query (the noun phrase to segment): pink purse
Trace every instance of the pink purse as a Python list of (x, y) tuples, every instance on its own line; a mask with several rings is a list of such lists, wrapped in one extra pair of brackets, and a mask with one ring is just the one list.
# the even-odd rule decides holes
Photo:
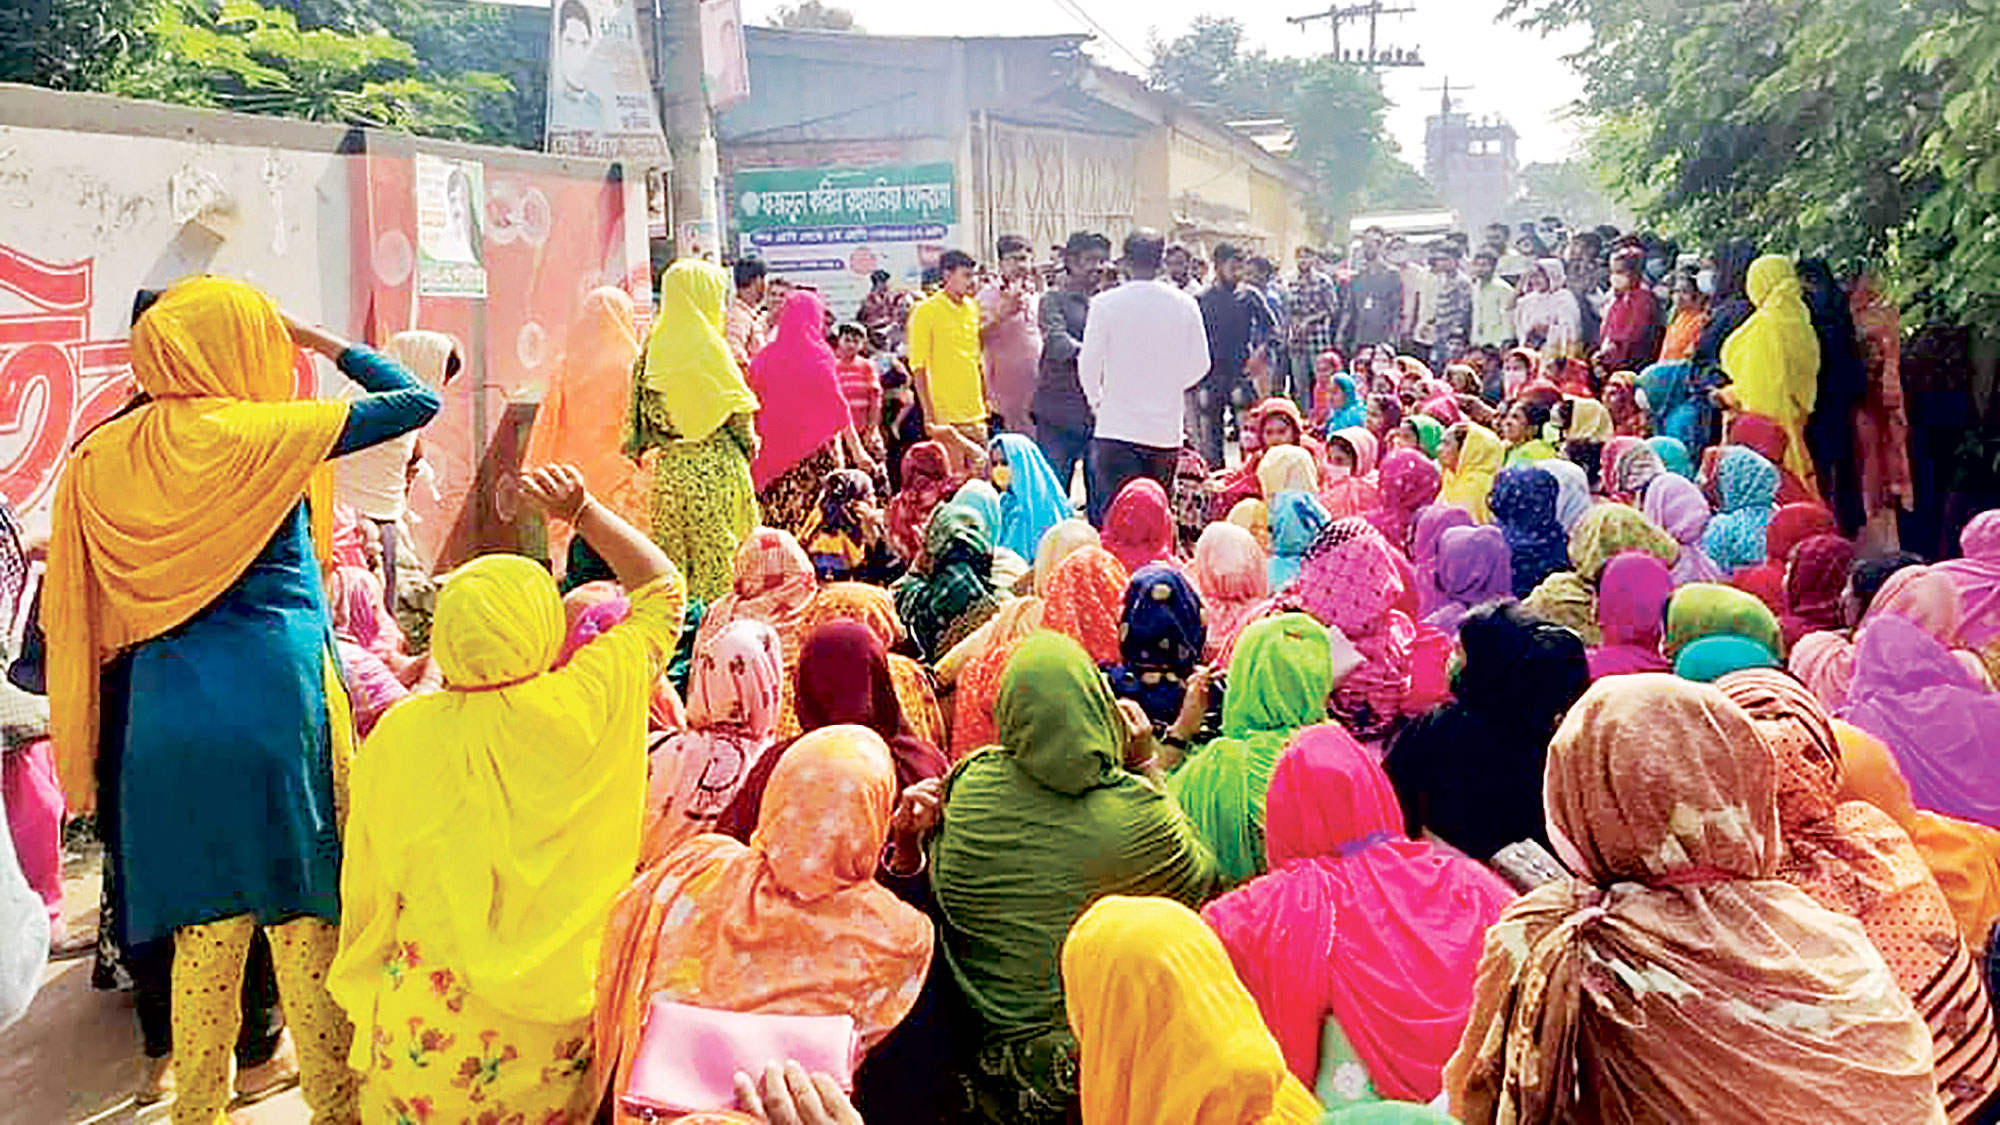
[(733, 1078), (738, 1071), (760, 1076), (767, 1063), (795, 1059), (809, 1072), (823, 1072), (835, 1078), (843, 1090), (850, 1092), (858, 1042), (852, 1016), (808, 1016), (726, 1012), (673, 1002), (656, 996), (651, 1000), (638, 1051), (620, 1103), (625, 1112), (649, 1120), (696, 1112), (729, 1109), (737, 1105)]

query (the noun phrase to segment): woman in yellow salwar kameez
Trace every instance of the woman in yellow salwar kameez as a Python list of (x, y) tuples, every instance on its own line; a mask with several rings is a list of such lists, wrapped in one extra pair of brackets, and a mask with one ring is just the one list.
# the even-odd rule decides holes
[(593, 979), (610, 908), (636, 868), (647, 785), (645, 742), (649, 690), (678, 638), (685, 598), (681, 577), (659, 547), (589, 496), (577, 469), (555, 465), (524, 478), (525, 491), (552, 516), (570, 524), (630, 588), (631, 615), (551, 672), (564, 637), (563, 610), (547, 571), (517, 555), (486, 556), (457, 571), (439, 594), (431, 651), (447, 678), (447, 691), (406, 701), (383, 717), (355, 762), (342, 892), (343, 927), (330, 987), (357, 1027), (350, 1062), (362, 1077), (362, 1120), (369, 1125), (490, 1120), (535, 1125), (580, 1125), (589, 1120)]

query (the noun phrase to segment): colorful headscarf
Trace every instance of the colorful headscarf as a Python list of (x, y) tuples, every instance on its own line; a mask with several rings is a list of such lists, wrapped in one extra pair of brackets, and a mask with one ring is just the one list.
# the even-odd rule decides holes
[(1267, 551), (1271, 548), (1268, 507), (1262, 500), (1246, 499), (1232, 507), (1225, 522), (1241, 527), (1250, 533), (1262, 549)]
[(1637, 389), (1644, 402), (1655, 441), (1666, 439), (1681, 443), (1684, 451), (1700, 442), (1701, 406), (1694, 397), (1692, 385), (1693, 365), (1688, 360), (1663, 360), (1645, 368), (1639, 376)]
[(1917, 810), (1909, 786), (1888, 747), (1877, 738), (1845, 722), (1835, 720), (1834, 726), (1840, 747), (1844, 773), (1839, 797), (1843, 800), (1861, 800), (1870, 803), (1894, 820), (1909, 836), (1952, 907), (1963, 939), (1972, 947), (1989, 938), (1993, 926), (2000, 917), (2000, 830)]
[(838, 360), (826, 339), (824, 302), (816, 291), (798, 288), (787, 295), (778, 315), (775, 334), (750, 362), (748, 385), (760, 404), (755, 420), (761, 444), (751, 467), (753, 484), (760, 490), (837, 437), (851, 424), (851, 415), (837, 375)]
[(744, 539), (735, 556), (732, 590), (712, 603), (705, 612), (694, 643), (697, 651), (714, 642), (724, 628), (736, 620), (746, 618), (765, 622), (779, 634), (788, 664), (795, 661), (803, 635), (803, 618), (817, 591), (817, 573), (809, 557), (792, 533), (760, 526)]
[(438, 594), (430, 648), (450, 689), (407, 699), (383, 716), (353, 766), (342, 870), (340, 948), (327, 972), (327, 986), (366, 1043), (375, 1042), (381, 996), (396, 983), (381, 970), (405, 939), (405, 916), (419, 911), (459, 983), (504, 1019), (559, 1025), (588, 1018), (599, 987), (597, 956), (609, 917), (639, 858), (646, 789), (645, 740), (650, 689), (681, 631), (686, 588), (675, 570), (631, 591), (631, 615), (552, 672), (563, 638), (563, 609), (546, 567), (516, 555), (480, 557), (455, 571)]
[(1367, 410), (1354, 378), (1346, 373), (1336, 373), (1331, 381), (1344, 398), (1343, 404), (1329, 409), (1323, 432), (1329, 434), (1353, 427), (1365, 426)]
[(1762, 563), (1768, 556), (1766, 530), (1775, 513), (1779, 479), (1778, 469), (1765, 458), (1744, 446), (1725, 447), (1716, 465), (1717, 487), (1721, 503), (1719, 511), (1712, 517), (1703, 537), (1703, 550), (1726, 574)]
[(1503, 470), (1495, 480), (1490, 500), (1493, 519), (1504, 536), (1509, 553), (1513, 595), (1526, 598), (1550, 575), (1570, 570), (1569, 535), (1556, 518), (1556, 506), (1561, 485), (1555, 476), (1528, 467)]
[(1766, 532), (1766, 559), (1759, 565), (1738, 571), (1731, 579), (1730, 583), (1759, 597), (1778, 615), (1787, 611), (1784, 589), (1787, 567), (1793, 549), (1808, 538), (1823, 534), (1838, 534), (1839, 528), (1831, 512), (1819, 503), (1801, 502), (1780, 506), (1771, 519)]
[(845, 576), (860, 566), (867, 555), (863, 545), (868, 535), (862, 510), (874, 503), (874, 485), (868, 474), (858, 469), (842, 468), (828, 473), (821, 484), (819, 500), (801, 537), (801, 541), (819, 574), (825, 577)]
[(2000, 828), (2000, 696), (1992, 692), (1939, 641), (1919, 625), (1895, 614), (1872, 616), (1857, 633), (1853, 655), (1853, 677), (1843, 718), (1889, 744), (1923, 809)]
[[(1518, 900), (1488, 932), (1472, 1017), (1445, 1080), (1453, 1115), (1464, 1121), (1720, 1121), (1741, 1115), (1745, 1090), (1755, 1090), (1759, 1114), (1774, 1120), (1941, 1122), (1932, 1073), (1930, 1035), (1859, 926), (1775, 879), (1783, 858), (1775, 762), (1746, 714), (1714, 688), (1657, 674), (1600, 679), (1571, 710), (1549, 749), (1546, 801), (1551, 829), (1580, 879), (1547, 884)], [(1596, 971), (1589, 966), (1640, 967), (1635, 973)], [(1791, 1010), (1812, 1013), (1810, 1020), (1771, 1017)]]
[(1677, 437), (1661, 435), (1648, 439), (1646, 444), (1659, 454), (1666, 471), (1691, 481), (1695, 479), (1695, 468), (1689, 446)]
[(1726, 339), (1721, 352), (1721, 366), (1730, 376), (1732, 393), (1743, 411), (1770, 419), (1784, 429), (1789, 440), (1784, 466), (1803, 480), (1813, 473), (1803, 437), (1803, 427), (1816, 402), (1820, 360), (1819, 342), (1792, 261), (1781, 255), (1764, 255), (1751, 264), (1745, 290), (1755, 309), (1749, 318)]
[(1271, 554), (1267, 564), (1269, 588), (1274, 591), (1282, 589), (1296, 581), (1305, 554), (1331, 520), (1326, 510), (1315, 497), (1306, 492), (1279, 493), (1271, 502), (1269, 532), (1271, 539)]
[(1177, 718), (1185, 695), (1184, 681), (1202, 658), (1206, 642), (1202, 602), (1192, 583), (1174, 567), (1155, 563), (1142, 568), (1131, 579), (1125, 591), (1119, 639), (1119, 662), (1106, 671), (1115, 697), (1137, 701), (1156, 727), (1164, 728)]
[(1056, 566), (1044, 595), (1043, 627), (1063, 634), (1078, 642), (1099, 665), (1116, 663), (1119, 659), (1121, 605), (1130, 576), (1119, 559), (1102, 547), (1085, 547), (1071, 554)]
[(980, 643), (957, 671), (953, 696), (954, 715), (950, 733), (950, 757), (955, 763), (981, 747), (997, 744), (998, 736), (994, 710), (1005, 669), (1019, 643), (1042, 626), (1046, 603), (1039, 595), (1009, 600), (974, 634), (958, 647)]
[(1854, 543), (1838, 535), (1824, 534), (1807, 538), (1795, 548), (1785, 578), (1785, 597), (1788, 611), (1779, 619), (1788, 651), (1809, 633), (1820, 630), (1839, 630), (1845, 625), (1842, 598), (1855, 553)]
[(1879, 588), (1870, 603), (1867, 618), (1889, 613), (1899, 616), (1918, 625), (1942, 644), (1955, 648), (1959, 643), (1963, 617), (1962, 606), (1956, 585), (1945, 575), (1928, 566), (1908, 566), (1897, 570)]
[(595, 1057), (617, 1091), (627, 1086), (650, 1001), (655, 997), (728, 1012), (851, 1016), (861, 1051), (871, 1049), (902, 1021), (917, 1001), (932, 957), (933, 929), (928, 920), (874, 880), (898, 793), (891, 753), (879, 735), (865, 727), (833, 726), (804, 735), (786, 751), (767, 784), (758, 827), (747, 846), (723, 835), (697, 836), (641, 872), (619, 898), (605, 937), (597, 977)]
[(1847, 637), (1831, 630), (1806, 633), (1790, 650), (1787, 659), (1787, 669), (1808, 686), (1829, 710), (1844, 714), (1848, 703), (1853, 677), (1853, 642)]
[(1193, 828), (1215, 854), (1222, 876), (1231, 884), (1244, 882), (1264, 871), (1265, 790), (1287, 743), (1298, 729), (1325, 721), (1332, 682), (1331, 640), (1325, 625), (1302, 613), (1286, 613), (1254, 622), (1244, 630), (1231, 661), (1229, 689), (1224, 699), (1221, 736), (1199, 747), (1169, 779), (1168, 786)]
[(1107, 897), (1083, 913), (1062, 945), (1061, 968), (1077, 1043), (1084, 1125), (1316, 1125), (1323, 1108), (1286, 1068), (1284, 1055), (1259, 1020), (1257, 1007), (1236, 977), (1221, 943), (1192, 910), (1176, 903), (1153, 898)]
[(1414, 416), (1407, 420), (1408, 424), (1416, 433), (1421, 450), (1427, 456), (1435, 460), (1439, 452), (1448, 424), (1441, 420), (1426, 414)]
[(648, 824), (642, 857), (649, 861), (661, 858), (682, 842), (715, 829), (717, 821), (775, 741), (784, 693), (785, 658), (777, 634), (761, 621), (744, 617), (729, 624), (705, 647), (698, 646), (689, 670), (686, 729), (662, 741), (652, 752)]
[(1353, 519), (1331, 523), (1309, 551), (1301, 572), (1297, 596), (1300, 606), (1322, 622), (1340, 631), (1360, 652), (1364, 662), (1340, 683), (1334, 697), (1335, 715), (1360, 737), (1381, 735), (1398, 718), (1412, 682), (1413, 647), (1417, 638), (1416, 624), (1401, 606), (1415, 604), (1410, 566), (1365, 520)]
[(1072, 553), (1085, 547), (1101, 546), (1100, 534), (1085, 519), (1071, 518), (1058, 523), (1045, 534), (1034, 556), (1033, 585), (1035, 593), (1044, 593), (1055, 567)]
[(1381, 506), (1367, 513), (1367, 518), (1392, 546), (1407, 554), (1412, 550), (1410, 540), (1417, 511), (1437, 499), (1442, 480), (1440, 470), (1434, 461), (1417, 452), (1405, 449), (1392, 452), (1381, 462), (1379, 492)]
[(1670, 564), (1678, 559), (1680, 549), (1671, 536), (1636, 510), (1618, 503), (1594, 506), (1572, 531), (1568, 541), (1572, 570), (1551, 575), (1524, 602), (1525, 608), (1543, 619), (1576, 631), (1591, 647), (1600, 643), (1596, 606), (1598, 578), (1610, 559), (1628, 550), (1640, 550)]
[(1462, 526), (1448, 529), (1442, 536), (1433, 572), (1435, 584), (1446, 601), (1425, 619), (1425, 623), (1454, 639), (1461, 623), (1472, 608), (1485, 602), (1512, 596), (1511, 552), (1501, 528)]
[(1680, 678), (1701, 683), (1712, 683), (1724, 676), (1745, 670), (1765, 670), (1782, 668), (1781, 662), (1762, 644), (1738, 635), (1727, 634), (1700, 638), (1683, 648), (1675, 659), (1673, 671)]
[(1020, 434), (1001, 434), (994, 442), (1010, 470), (1010, 478), (1001, 498), (1000, 530), (995, 544), (1013, 551), (1025, 559), (1036, 559), (1041, 542), (1048, 530), (1075, 515), (1068, 497), (1067, 482), (1060, 481), (1036, 444)]
[(1661, 472), (1646, 484), (1639, 505), (1642, 514), (1669, 534), (1679, 545), (1680, 553), (1672, 565), (1677, 584), (1724, 581), (1723, 571), (1702, 550), (1701, 544), (1712, 517), (1712, 511), (1706, 498), (1693, 482), (1671, 473)]
[(1530, 467), (1554, 477), (1559, 487), (1555, 509), (1556, 518), (1566, 535), (1593, 504), (1588, 474), (1582, 467), (1566, 459), (1557, 458), (1534, 462)]
[(1461, 433), (1456, 467), (1447, 471), (1440, 495), (1440, 501), (1466, 509), (1479, 523), (1493, 522), (1487, 499), (1505, 459), (1506, 449), (1504, 443), (1492, 430), (1474, 423), (1465, 423), (1463, 432), (1454, 425), (1453, 432)]
[[(1096, 665), (1074, 640), (1044, 630), (1024, 639), (1009, 663), (995, 708), (1001, 744), (960, 762), (947, 781), (943, 817), (931, 849), (932, 876), (951, 970), (985, 1038), (1027, 1044), (1047, 1056), (1071, 1048), (1061, 985), (1052, 971), (1065, 936), (1087, 904), (1107, 894), (1157, 895), (1197, 904), (1211, 896), (1218, 882), (1212, 861), (1168, 795), (1120, 765), (1128, 731)], [(1070, 1065), (1070, 1058), (1049, 1058), (1049, 1067)]]
[(1203, 662), (1214, 663), (1225, 648), (1230, 648), (1271, 591), (1264, 552), (1249, 532), (1230, 523), (1220, 522), (1207, 526), (1198, 542), (1189, 569), (1202, 598), (1206, 639)]
[(1436, 582), (1435, 565), (1439, 544), (1444, 533), (1452, 528), (1475, 526), (1472, 516), (1465, 510), (1440, 501), (1420, 510), (1413, 529), (1411, 560), (1417, 581), (1419, 614), (1427, 616), (1443, 604), (1445, 597)]
[(1103, 547), (1116, 556), (1129, 572), (1155, 561), (1172, 559), (1176, 531), (1173, 512), (1163, 488), (1150, 478), (1140, 477), (1127, 482), (1107, 509), (1101, 535)]
[(1862, 800), (1842, 800), (1843, 752), (1831, 717), (1802, 685), (1780, 671), (1743, 671), (1726, 676), (1716, 685), (1750, 716), (1778, 761), (1777, 807), (1784, 852), (1777, 874), (1828, 909), (1857, 919), (1932, 1029), (1938, 1091), (1952, 1119), (1969, 1120), (1993, 1093), (1997, 1080), (1992, 1064), (2000, 1049), (1995, 1042), (1993, 1011), (1949, 903), (1908, 835), (1882, 811)]
[(1607, 442), (1617, 435), (1609, 409), (1597, 399), (1572, 396), (1566, 399), (1569, 410), (1569, 423), (1562, 435), (1564, 441), (1582, 441)]
[(131, 343), (134, 378), (150, 400), (94, 429), (73, 448), (57, 486), (43, 596), (51, 731), (70, 812), (79, 816), (94, 810), (100, 665), (114, 655), (188, 622), (235, 584), (305, 498), (315, 523), (314, 542), (329, 542), (333, 481), (325, 463), (349, 417), (347, 402), (298, 400), (292, 366), (297, 350), (272, 299), (241, 281), (201, 276), (175, 284), (135, 323)]
[(1464, 1029), (1485, 932), (1515, 895), (1483, 865), (1405, 836), (1403, 812), (1376, 759), (1338, 726), (1322, 723), (1300, 732), (1274, 769), (1266, 801), (1266, 842), (1271, 872), (1206, 906), (1202, 916), (1217, 932), (1297, 1078), (1312, 1082), (1320, 1067), (1322, 1031), (1331, 1016), (1366, 1068), (1369, 1084), (1385, 1098), (1430, 1101), (1439, 1093), (1443, 1068)]
[(645, 348), (644, 386), (657, 400), (671, 430), (683, 441), (698, 441), (711, 435), (733, 415), (759, 412), (760, 403), (731, 354), (725, 331), (727, 306), (732, 288), (728, 274), (715, 264), (696, 258), (681, 258), (661, 274), (658, 309)]
[(924, 441), (911, 446), (905, 454), (902, 466), (902, 486), (889, 502), (886, 519), (891, 548), (899, 558), (914, 562), (922, 552), (925, 532), (935, 508), (945, 500), (955, 487), (945, 447), (937, 441)]
[(1376, 466), (1379, 444), (1374, 435), (1364, 428), (1351, 427), (1329, 435), (1329, 447), (1342, 446), (1353, 456), (1354, 464), (1350, 471), (1330, 466), (1328, 485), (1321, 491), (1320, 498), (1330, 517), (1336, 519), (1363, 514), (1377, 506), (1379, 500), (1376, 480), (1373, 474)]
[(1651, 445), (1642, 440), (1620, 438), (1605, 446), (1602, 456), (1604, 460), (1602, 478), (1606, 491), (1619, 498), (1632, 501), (1641, 496), (1651, 481), (1667, 472), (1663, 459)]
[(1976, 515), (1959, 534), (1962, 557), (1937, 564), (1934, 569), (1950, 578), (1959, 589), (1964, 616), (1961, 632), (1962, 643), (1974, 649), (1984, 649), (2000, 636), (2000, 510), (1991, 510)]
[(991, 583), (992, 547), (978, 514), (958, 504), (940, 504), (933, 513), (926, 531), (924, 549), (914, 569), (891, 588), (897, 611), (919, 653), (929, 659), (943, 653), (963, 634), (971, 631), (997, 608), (1001, 599)]
[(1264, 450), (1259, 454), (1256, 477), (1260, 493), (1266, 500), (1285, 491), (1317, 492), (1320, 481), (1319, 466), (1309, 451), (1295, 444)]
[(1670, 663), (1660, 652), (1666, 608), (1675, 588), (1668, 566), (1650, 555), (1634, 551), (1614, 558), (1601, 573), (1597, 609), (1602, 645), (1591, 650), (1589, 656), (1592, 679), (1615, 675), (1670, 671)]
[(1780, 659), (1783, 654), (1782, 635), (1776, 618), (1759, 599), (1733, 587), (1711, 583), (1697, 583), (1677, 588), (1668, 606), (1662, 652), (1669, 660), (1677, 659), (1684, 648), (1702, 639), (1726, 635), (1739, 636), (1760, 646), (1772, 660)]

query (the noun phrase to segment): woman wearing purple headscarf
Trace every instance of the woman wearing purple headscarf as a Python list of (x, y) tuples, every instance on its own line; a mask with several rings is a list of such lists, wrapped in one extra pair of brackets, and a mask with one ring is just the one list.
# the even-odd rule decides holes
[(1721, 583), (1726, 579), (1721, 570), (1700, 548), (1713, 511), (1695, 482), (1669, 471), (1655, 447), (1641, 443), (1626, 449), (1614, 464), (1612, 489), (1630, 498), (1646, 517), (1662, 528), (1680, 544), (1680, 554), (1671, 569), (1675, 585), (1703, 582)]
[(1426, 616), (1441, 607), (1446, 599), (1435, 582), (1435, 565), (1442, 535), (1451, 528), (1476, 526), (1473, 517), (1461, 507), (1440, 503), (1427, 506), (1418, 513), (1412, 538), (1412, 562), (1416, 575), (1420, 615)]
[(1915, 622), (1892, 612), (1872, 615), (1860, 631), (1855, 646), (1853, 680), (1841, 718), (1882, 740), (1892, 751), (1910, 784), (1916, 804), (1923, 809), (2000, 828), (2000, 699), (1940, 641)]
[(1959, 591), (1963, 614), (1958, 638), (1962, 646), (1980, 653), (1990, 670), (2000, 664), (2000, 510), (1990, 510), (1980, 514), (1968, 523), (1959, 537), (1963, 557), (1936, 564), (1931, 569), (1950, 578)]
[(1471, 610), (1482, 603), (1511, 596), (1513, 589), (1510, 551), (1504, 535), (1499, 528), (1489, 525), (1480, 527), (1456, 527), (1443, 532), (1435, 564), (1434, 581), (1444, 600), (1443, 604), (1425, 618), (1424, 622), (1455, 641), (1461, 623)]

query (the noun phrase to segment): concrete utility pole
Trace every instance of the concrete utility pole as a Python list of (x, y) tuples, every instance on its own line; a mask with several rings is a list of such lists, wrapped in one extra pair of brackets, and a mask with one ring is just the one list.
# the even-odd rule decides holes
[(669, 223), (677, 254), (721, 257), (718, 189), (719, 163), (711, 113), (705, 93), (699, 0), (639, 0), (638, 9), (653, 16), (653, 83), (673, 165), (669, 188)]
[[(1320, 20), (1328, 21), (1332, 35), (1332, 55), (1336, 61), (1355, 64), (1372, 71), (1387, 67), (1411, 67), (1424, 65), (1417, 52), (1380, 48), (1378, 39), (1379, 21), (1382, 16), (1415, 13), (1416, 7), (1385, 7), (1382, 0), (1372, 0), (1366, 3), (1330, 7), (1325, 11), (1286, 18), (1287, 22), (1300, 26)], [(1343, 52), (1340, 31), (1342, 24), (1366, 19), (1368, 31), (1368, 44), (1365, 51)]]

